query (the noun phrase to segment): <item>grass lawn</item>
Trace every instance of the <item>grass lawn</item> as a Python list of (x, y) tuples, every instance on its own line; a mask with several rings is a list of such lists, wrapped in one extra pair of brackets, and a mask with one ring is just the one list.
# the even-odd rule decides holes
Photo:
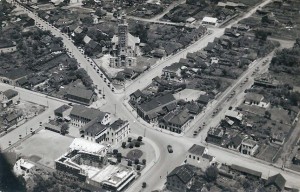
[(20, 146), (16, 147), (16, 153), (20, 155), (30, 159), (31, 160), (42, 164), (48, 167), (53, 168), (54, 168), (54, 161), (59, 157), (62, 155), (67, 152), (69, 146), (73, 140), (73, 138), (66, 137), (54, 132), (46, 130), (41, 130), (41, 131), (37, 133), (28, 139), (23, 142)]

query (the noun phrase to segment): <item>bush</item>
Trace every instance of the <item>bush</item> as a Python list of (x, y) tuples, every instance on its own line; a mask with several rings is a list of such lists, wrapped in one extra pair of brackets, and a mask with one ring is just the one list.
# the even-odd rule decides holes
[(133, 148), (134, 145), (132, 144), (134, 143), (130, 143), (129, 146), (129, 148)]
[(120, 163), (122, 158), (121, 157), (117, 157), (117, 161)]
[(128, 162), (128, 166), (132, 166), (132, 161), (129, 160)]
[(134, 162), (136, 165), (139, 164), (139, 159), (135, 159)]
[(141, 168), (141, 166), (139, 165), (137, 165), (137, 170), (140, 170)]
[(138, 140), (135, 144), (135, 147), (140, 147), (140, 142)]
[(116, 149), (114, 149), (113, 152), (114, 155), (117, 155), (118, 154), (118, 150)]
[(143, 137), (141, 136), (139, 136), (137, 140), (140, 141), (142, 141)]
[(118, 153), (116, 154), (117, 158), (121, 158), (122, 157), (122, 153)]
[(145, 166), (146, 164), (146, 159), (143, 159), (142, 162)]
[(142, 184), (142, 188), (146, 188), (147, 185), (146, 182), (143, 182)]
[(126, 148), (126, 142), (122, 142), (122, 148)]
[(128, 142), (131, 142), (132, 140), (132, 138), (130, 137), (128, 137)]
[(205, 174), (207, 181), (211, 182), (216, 180), (218, 175), (218, 168), (214, 166), (211, 166), (207, 168), (205, 172)]

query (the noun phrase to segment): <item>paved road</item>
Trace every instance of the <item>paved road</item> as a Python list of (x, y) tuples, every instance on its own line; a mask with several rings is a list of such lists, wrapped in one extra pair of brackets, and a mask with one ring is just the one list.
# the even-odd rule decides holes
[[(123, 97), (128, 95), (139, 88), (141, 89), (151, 82), (152, 78), (161, 73), (161, 69), (177, 61), (181, 58), (185, 56), (187, 52), (191, 52), (196, 51), (206, 46), (207, 43), (213, 41), (215, 37), (220, 37), (223, 33), (224, 29), (215, 29), (213, 34), (196, 43), (185, 50), (168, 59), (157, 66), (149, 72), (144, 74), (136, 81), (127, 88), (126, 94), (113, 94), (110, 90), (82, 54), (73, 44), (70, 40), (56, 29), (51, 27), (46, 23), (40, 20), (36, 15), (29, 13), (29, 16), (35, 19), (43, 28), (48, 29), (54, 34), (63, 38), (63, 41), (67, 49), (72, 50), (74, 56), (79, 62), (82, 67), (85, 68), (95, 84), (99, 89), (103, 88), (106, 95), (107, 104), (100, 109), (115, 114), (115, 105), (116, 107), (116, 115), (121, 118), (126, 119), (130, 122), (132, 132), (139, 135), (144, 135), (151, 140), (158, 146), (160, 153), (158, 160), (154, 166), (145, 174), (140, 177), (127, 191), (136, 191), (141, 188), (142, 182), (146, 181), (148, 184), (146, 191), (150, 191), (154, 189), (158, 189), (162, 187), (165, 180), (160, 178), (160, 176), (165, 177), (168, 172), (169, 172), (184, 160), (186, 151), (192, 144), (197, 143), (201, 145), (205, 145), (205, 143), (200, 142), (198, 138), (176, 137), (164, 133), (160, 133), (156, 130), (146, 125), (146, 126), (134, 115), (135, 113), (127, 109), (123, 103)], [(215, 146), (209, 146), (209, 153), (216, 156), (219, 161), (229, 164), (233, 162), (236, 164), (259, 170), (265, 175), (272, 173), (282, 172), (287, 179), (287, 184), (291, 186), (299, 186), (300, 175), (284, 172), (279, 169), (261, 162), (259, 160), (243, 156), (240, 154), (235, 154), (234, 152), (219, 148)], [(174, 154), (168, 154), (166, 147), (170, 143), (174, 149)], [(242, 19), (251, 15), (258, 7), (258, 6), (245, 15)], [(271, 1), (269, 0), (261, 4), (260, 7)], [(139, 84), (139, 80), (144, 83), (143, 84)], [(206, 134), (205, 132), (200, 134)]]
[(163, 12), (151, 18), (151, 20), (157, 21), (158, 20), (159, 20), (166, 14), (171, 10), (181, 4), (185, 3), (187, 1), (185, 0), (177, 0), (179, 1), (175, 1), (170, 4)]

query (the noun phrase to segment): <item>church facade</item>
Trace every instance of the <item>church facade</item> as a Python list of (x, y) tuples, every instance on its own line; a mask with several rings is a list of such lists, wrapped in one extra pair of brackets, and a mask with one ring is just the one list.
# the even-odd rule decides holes
[(122, 14), (120, 18), (119, 19), (118, 30), (118, 34), (113, 36), (112, 41), (112, 45), (113, 47), (112, 52), (112, 56), (110, 59), (110, 66), (115, 68), (119, 68), (136, 66), (136, 57), (139, 53), (139, 49), (140, 39), (137, 37), (132, 36), (128, 31), (128, 25), (125, 14)]

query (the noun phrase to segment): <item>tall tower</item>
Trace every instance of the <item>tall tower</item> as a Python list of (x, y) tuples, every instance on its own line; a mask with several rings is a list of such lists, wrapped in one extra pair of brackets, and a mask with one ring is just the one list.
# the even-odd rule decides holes
[(119, 52), (120, 55), (126, 55), (128, 46), (128, 24), (126, 19), (126, 15), (124, 14), (123, 13), (119, 19), (118, 30), (118, 37)]

